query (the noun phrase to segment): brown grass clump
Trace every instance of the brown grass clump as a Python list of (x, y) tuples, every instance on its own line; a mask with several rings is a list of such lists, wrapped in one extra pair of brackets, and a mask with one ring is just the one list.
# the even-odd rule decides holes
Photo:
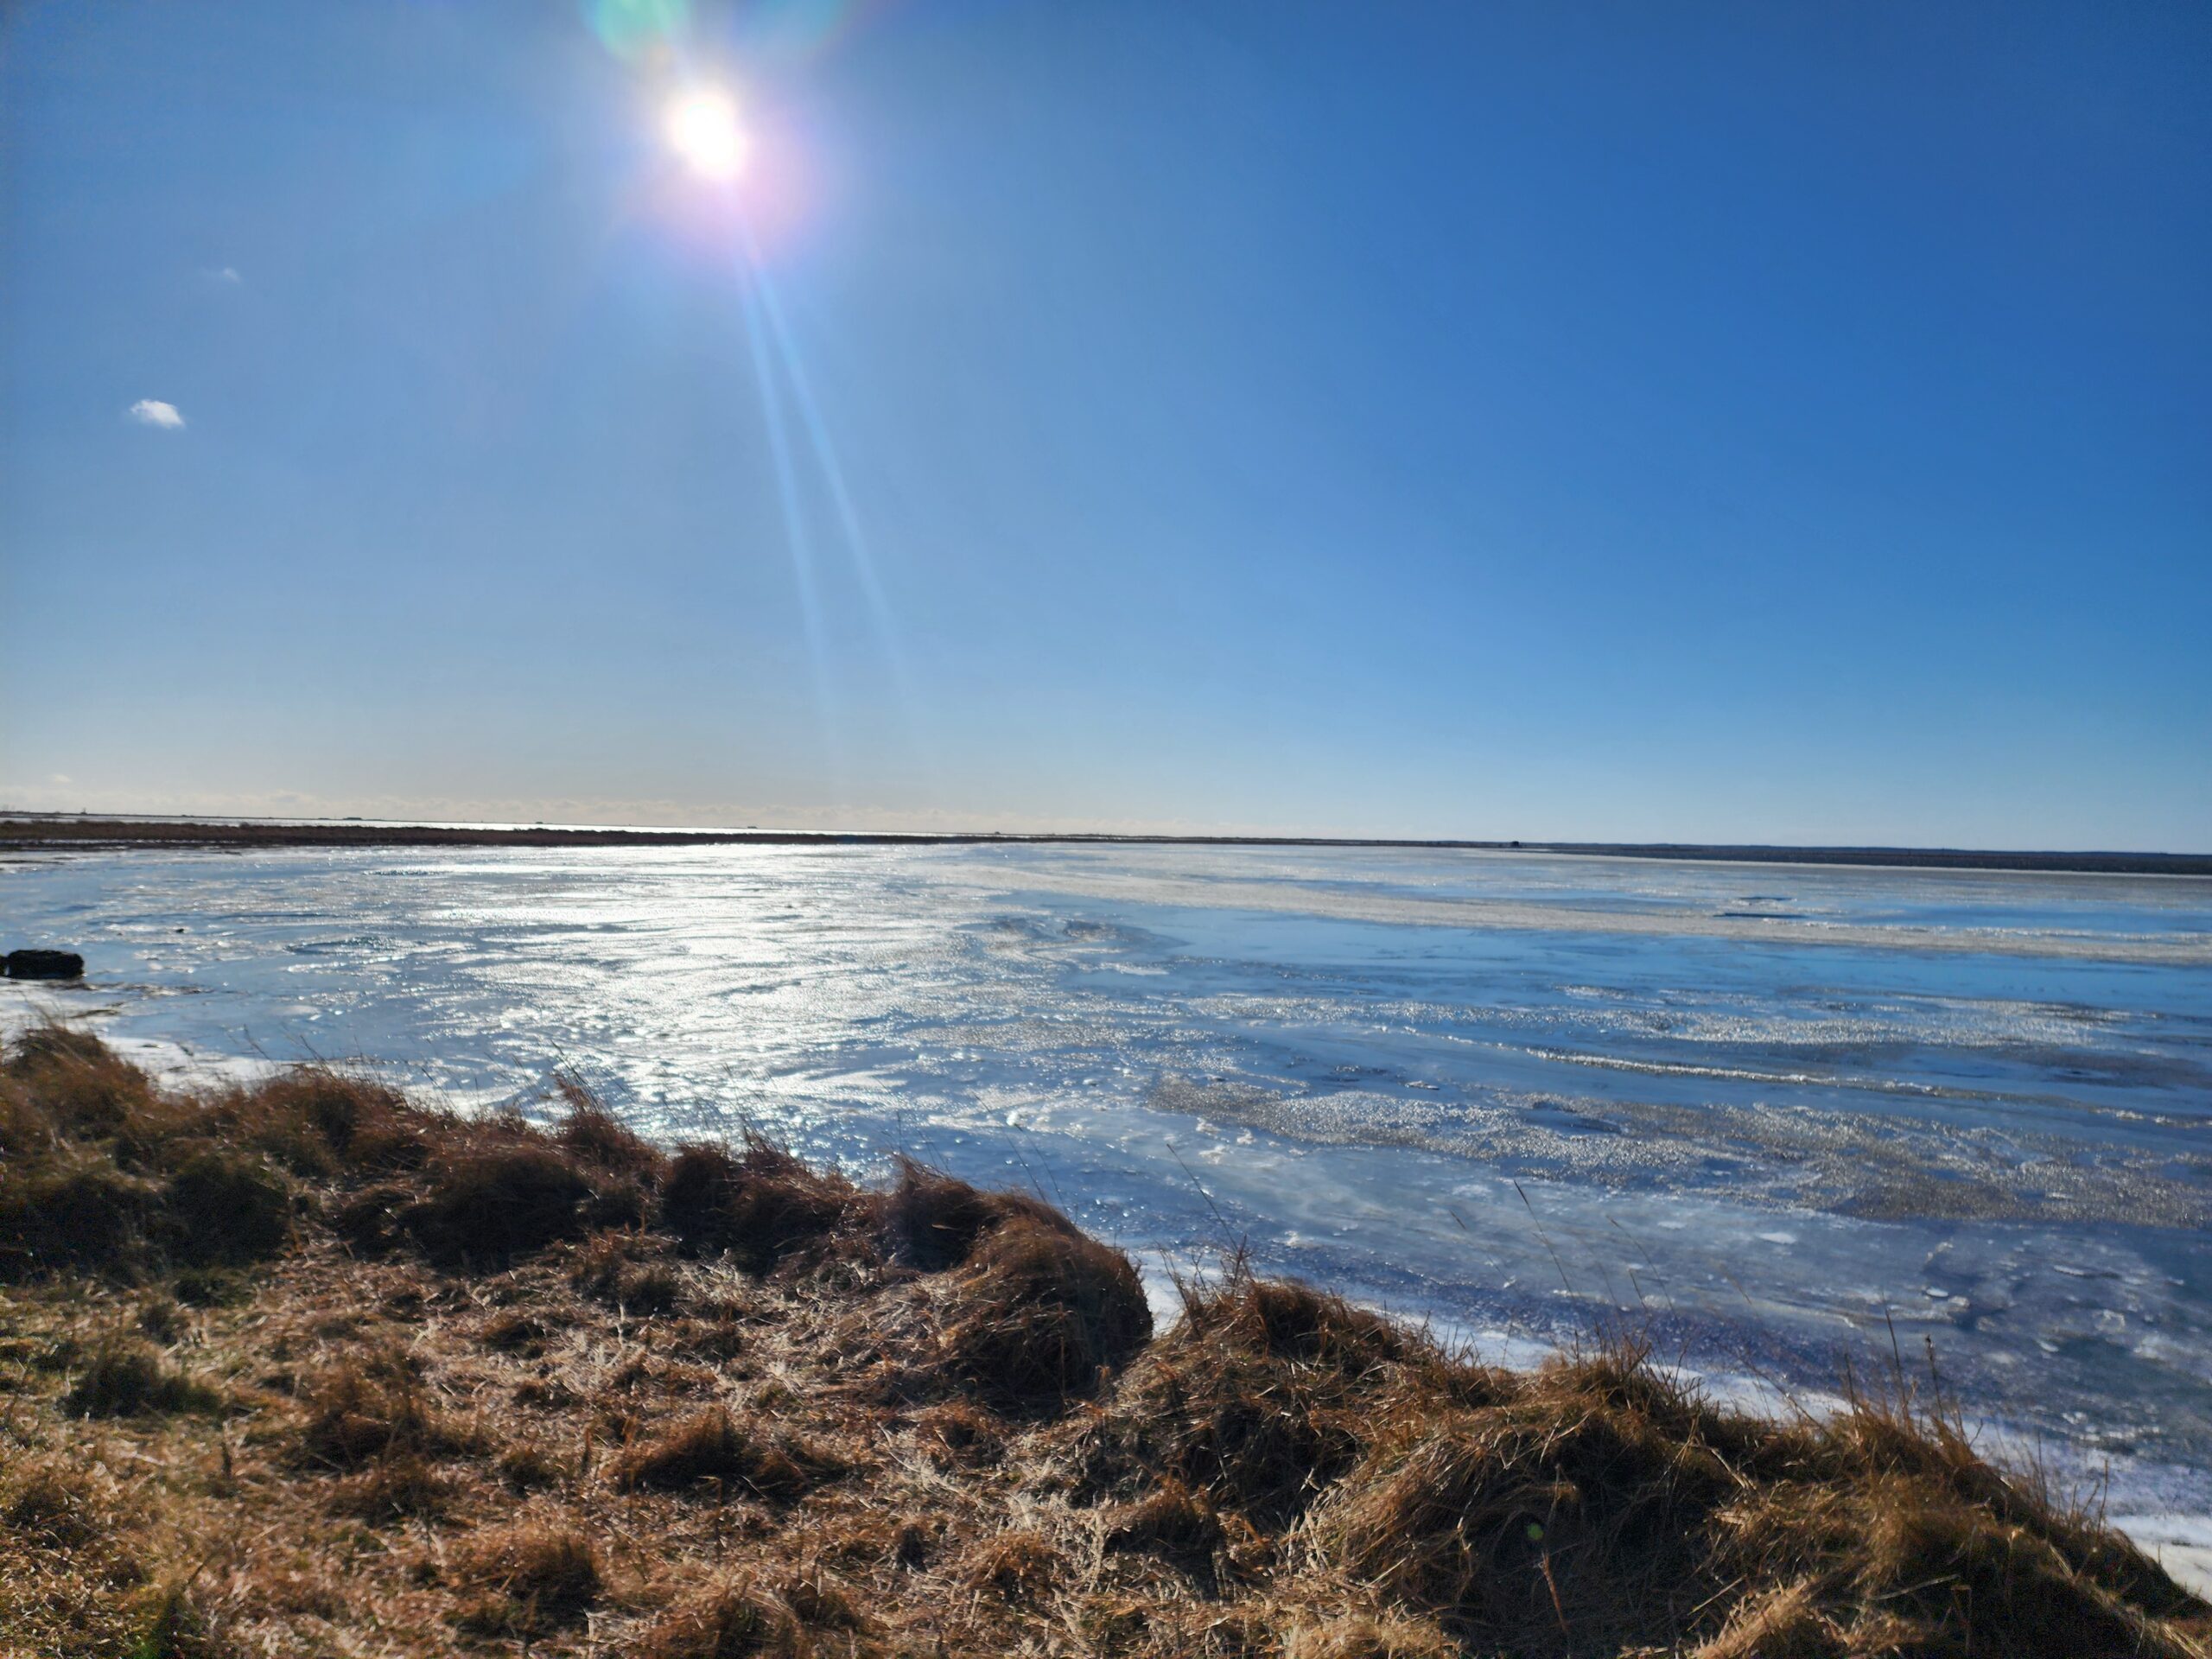
[(160, 1185), (137, 1167), (169, 1132), (175, 1115), (160, 1101), (145, 1076), (88, 1034), (51, 1022), (18, 1035), (0, 1058), (0, 1275), (19, 1278), (68, 1268), (106, 1270), (129, 1263), (143, 1252), (148, 1227), (158, 1212)]
[(987, 1588), (1010, 1600), (1033, 1600), (1064, 1577), (1068, 1567), (1060, 1549), (1045, 1534), (1033, 1529), (1013, 1529), (988, 1539), (969, 1554), (962, 1577), (972, 1588)]
[(1816, 1585), (1808, 1580), (1747, 1599), (1739, 1604), (1719, 1634), (1694, 1649), (1690, 1659), (1843, 1659), (1848, 1650), (1843, 1630), (1819, 1610)]
[(875, 1258), (874, 1284), (892, 1287), (904, 1318), (873, 1316), (849, 1323), (842, 1345), (869, 1380), (864, 1386), (886, 1402), (940, 1399), (947, 1393), (967, 1395), (999, 1411), (1032, 1417), (1052, 1414), (1094, 1392), (1149, 1338), (1152, 1316), (1135, 1268), (1125, 1255), (1086, 1236), (1061, 1214), (1022, 1194), (982, 1192), (950, 1176), (901, 1158), (896, 1186), (861, 1205)]
[(1237, 1269), (1216, 1288), (1185, 1287), (1184, 1319), (1135, 1370), (1112, 1408), (1085, 1436), (1081, 1481), (1089, 1491), (1129, 1495), (1154, 1471), (1164, 1472), (1269, 1528), (1286, 1526), (1357, 1459), (1366, 1418), (1412, 1362), (1435, 1364), (1439, 1357), (1416, 1338), (1335, 1298), (1294, 1282), (1262, 1281)]
[(662, 1159), (576, 1086), (551, 1128), (423, 1109), (375, 1083), (315, 1068), (207, 1094), (162, 1090), (83, 1034), (52, 1027), (0, 1058), (0, 1649), (74, 1659), (223, 1659), (257, 1654), (764, 1656), (853, 1659), (994, 1653), (1139, 1659), (2212, 1659), (2212, 1611), (2091, 1516), (1980, 1457), (1952, 1408), (1855, 1384), (1833, 1419), (1777, 1422), (1714, 1407), (1624, 1342), (1517, 1373), (1466, 1363), (1405, 1326), (1236, 1262), (1157, 1338), (1130, 1262), (1031, 1197), (986, 1192), (911, 1163), (874, 1193), (756, 1141)]
[(454, 1269), (500, 1266), (560, 1240), (578, 1237), (600, 1226), (639, 1224), (648, 1216), (661, 1156), (578, 1090), (562, 1128), (549, 1136), (513, 1116), (473, 1122), (415, 1107), (380, 1084), (312, 1067), (226, 1097), (215, 1107), (217, 1116), (295, 1167), (358, 1180), (334, 1206), (331, 1218), (340, 1233), (360, 1249), (386, 1251), (410, 1241), (441, 1266)]
[(1707, 1407), (1629, 1347), (1552, 1364), (1534, 1376), (1460, 1387), (1434, 1370), (1393, 1398), (1361, 1461), (1315, 1512), (1309, 1535), (1320, 1554), (1401, 1603), (1429, 1611), (1473, 1646), (1535, 1656), (1665, 1650), (1689, 1642), (1707, 1659), (1728, 1656), (2185, 1654), (2192, 1638), (2159, 1626), (2160, 1618), (2202, 1614), (2131, 1547), (2011, 1482), (1973, 1454), (1956, 1423), (1902, 1402), (1859, 1398), (1834, 1421), (1815, 1427), (1777, 1427)]
[(546, 1325), (538, 1318), (519, 1309), (506, 1309), (486, 1319), (479, 1334), (485, 1346), (501, 1352), (533, 1356), (543, 1353), (549, 1332)]
[(1206, 1499), (1171, 1478), (1152, 1495), (1111, 1515), (1103, 1541), (1107, 1550), (1150, 1553), (1188, 1573), (1211, 1579), (1216, 1554), (1228, 1543), (1222, 1520)]
[(410, 1518), (434, 1518), (446, 1514), (455, 1494), (455, 1483), (416, 1454), (379, 1459), (339, 1482), (330, 1501), (331, 1510), (378, 1525)]
[(171, 1118), (144, 1071), (122, 1058), (91, 1033), (51, 1021), (29, 1029), (16, 1039), (0, 1068), (0, 1077), (20, 1089), (19, 1103), (28, 1103), (48, 1134), (80, 1141), (104, 1141), (114, 1143), (127, 1154), (136, 1154), (159, 1142)]
[(1698, 1534), (1731, 1486), (1725, 1469), (1654, 1433), (1635, 1418), (1580, 1402), (1563, 1412), (1554, 1401), (1531, 1399), (1487, 1410), (1402, 1417), (1345, 1482), (1343, 1495), (1318, 1519), (1317, 1533), (1354, 1573), (1398, 1601), (1437, 1611), (1478, 1643), (1529, 1656), (1662, 1644), (1694, 1624), (1694, 1613), (1719, 1589), (1707, 1569)]
[(528, 1442), (511, 1443), (499, 1450), (494, 1465), (501, 1481), (512, 1491), (523, 1492), (556, 1484), (561, 1474), (551, 1454), (543, 1446)]
[(738, 1358), (748, 1345), (742, 1313), (728, 1303), (700, 1308), (700, 1316), (677, 1320), (668, 1333), (670, 1351), (699, 1359), (727, 1363)]
[[(852, 1587), (830, 1574), (817, 1560), (808, 1562), (802, 1571), (785, 1575), (778, 1587), (779, 1596), (804, 1625), (820, 1630), (860, 1632), (868, 1629), (869, 1622), (855, 1604)], [(849, 1653), (858, 1649), (858, 1643), (843, 1643)]]
[(222, 1111), (157, 1091), (145, 1075), (84, 1033), (48, 1024), (20, 1035), (0, 1063), (0, 1275), (19, 1278), (69, 1268), (131, 1275), (160, 1262), (208, 1265), (253, 1262), (280, 1251), (289, 1236), (292, 1196), (282, 1176), (251, 1146), (230, 1144), (213, 1132), (229, 1127)]
[[(1380, 1618), (1357, 1615), (1300, 1624), (1287, 1634), (1283, 1659), (1453, 1659), (1464, 1650), (1433, 1624), (1388, 1615)], [(1788, 1656), (1776, 1655), (1772, 1659), (1788, 1659)]]
[(54, 1548), (66, 1548), (89, 1541), (104, 1531), (102, 1494), (86, 1470), (52, 1456), (19, 1458), (0, 1479), (0, 1523), (22, 1537)]
[(457, 1548), (449, 1574), (458, 1585), (477, 1595), (456, 1619), (462, 1628), (479, 1634), (531, 1637), (581, 1621), (601, 1594), (602, 1580), (597, 1549), (590, 1537), (576, 1529), (533, 1519), (472, 1535)]
[(737, 1153), (719, 1146), (696, 1144), (683, 1147), (671, 1161), (660, 1192), (660, 1220), (687, 1248), (697, 1253), (723, 1253), (749, 1273), (765, 1273), (808, 1246), (818, 1244), (861, 1211), (862, 1194), (842, 1176), (811, 1170), (788, 1152), (749, 1131)]
[(2181, 1657), (2196, 1650), (2176, 1633), (2158, 1628), (2159, 1618), (2185, 1611), (2178, 1602), (2155, 1611), (2128, 1593), (2125, 1575), (2094, 1570), (2061, 1548), (2048, 1529), (2005, 1522), (1925, 1481), (1877, 1475), (1863, 1484), (1765, 1491), (1726, 1522), (1770, 1562), (1788, 1561), (1808, 1576), (1764, 1602), (1740, 1609), (1700, 1659), (1732, 1654), (1859, 1653), (1884, 1648), (1930, 1655), (2103, 1653)]
[(138, 1332), (163, 1346), (175, 1345), (186, 1333), (187, 1318), (183, 1306), (176, 1298), (164, 1293), (156, 1292), (148, 1295), (137, 1306), (135, 1323)]
[(429, 1141), (446, 1122), (443, 1116), (413, 1107), (397, 1090), (370, 1077), (349, 1074), (321, 1065), (290, 1069), (249, 1088), (236, 1089), (213, 1103), (211, 1115), (236, 1138), (265, 1152), (302, 1176), (327, 1177), (343, 1172), (390, 1172), (419, 1167), (428, 1156)]
[(376, 1355), (328, 1369), (309, 1379), (300, 1393), (301, 1419), (296, 1444), (308, 1465), (349, 1471), (383, 1458), (432, 1456), (461, 1448), (467, 1440), (432, 1408), (427, 1392), (402, 1359)]
[(1185, 1297), (1186, 1313), (1195, 1325), (1218, 1331), (1248, 1351), (1342, 1372), (1359, 1372), (1423, 1353), (1425, 1345), (1382, 1316), (1351, 1306), (1341, 1298), (1294, 1281), (1262, 1280), (1239, 1270), (1213, 1294), (1197, 1290)]
[(918, 1412), (912, 1420), (916, 1433), (926, 1453), (942, 1465), (981, 1466), (996, 1461), (1006, 1450), (1007, 1426), (999, 1419), (968, 1401), (955, 1399)]
[(219, 1402), (218, 1395), (166, 1364), (155, 1349), (132, 1338), (111, 1336), (94, 1348), (62, 1399), (63, 1408), (73, 1415), (107, 1418), (213, 1408)]
[(815, 1651), (790, 1606), (752, 1584), (735, 1580), (714, 1586), (688, 1599), (648, 1630), (633, 1650), (639, 1659), (805, 1659)]
[(1066, 1217), (1027, 1195), (1014, 1192), (987, 1192), (903, 1155), (896, 1160), (897, 1181), (877, 1204), (878, 1224), (887, 1253), (896, 1262), (927, 1272), (939, 1272), (967, 1263), (981, 1237), (1008, 1222), (1020, 1220), (1080, 1237)]
[(556, 1077), (556, 1089), (567, 1107), (565, 1116), (555, 1132), (554, 1140), (565, 1151), (586, 1166), (610, 1175), (626, 1177), (645, 1188), (657, 1185), (667, 1161), (664, 1154), (624, 1124), (581, 1079), (565, 1071)]
[(383, 1180), (339, 1191), (327, 1209), (326, 1217), (334, 1232), (349, 1249), (365, 1255), (383, 1255), (397, 1249), (408, 1240), (407, 1221), (417, 1199), (418, 1188), (404, 1180)]
[(1919, 1491), (1882, 1491), (1878, 1487), (1866, 1493), (1864, 1548), (1856, 1588), (1862, 1600), (1878, 1603), (1891, 1618), (1908, 1613), (1920, 1628), (1916, 1636), (1929, 1646), (1973, 1650), (1975, 1624), (2018, 1624), (2077, 1653), (2147, 1651), (2141, 1617), (2093, 1579), (2078, 1572), (2050, 1542), (2024, 1528), (2004, 1525), (1978, 1510)]
[(459, 1138), (435, 1152), (425, 1171), (427, 1192), (402, 1215), (401, 1224), (434, 1260), (446, 1265), (497, 1264), (585, 1230), (581, 1207), (592, 1192), (591, 1184), (569, 1157), (505, 1124), (494, 1124), (480, 1134)]
[(145, 1600), (140, 1630), (131, 1651), (131, 1659), (238, 1659), (239, 1649), (226, 1635), (219, 1620), (210, 1616), (190, 1577), (177, 1579), (156, 1587)]
[(639, 1245), (631, 1236), (610, 1233), (599, 1236), (580, 1249), (569, 1262), (569, 1279), (579, 1289), (608, 1305), (630, 1313), (645, 1314), (666, 1313), (676, 1306), (683, 1285), (676, 1272), (664, 1262), (637, 1262), (632, 1256)]
[(105, 1153), (73, 1147), (37, 1160), (12, 1160), (0, 1166), (0, 1276), (25, 1277), (47, 1270), (72, 1268), (100, 1269), (124, 1262), (139, 1253), (160, 1193), (156, 1184), (123, 1171)]
[(834, 1461), (815, 1450), (788, 1441), (778, 1442), (740, 1424), (726, 1408), (714, 1408), (693, 1415), (659, 1437), (632, 1449), (615, 1465), (615, 1484), (625, 1488), (651, 1487), (679, 1491), (708, 1489), (718, 1498), (728, 1493), (749, 1493), (769, 1500), (789, 1501), (804, 1493), (819, 1476), (834, 1469)]
[(1009, 1410), (1034, 1410), (1097, 1389), (1108, 1371), (1127, 1362), (1151, 1336), (1151, 1312), (1134, 1267), (1123, 1254), (1073, 1231), (1019, 1216), (1003, 1222), (976, 1247), (946, 1300), (951, 1323), (944, 1338), (944, 1357), (950, 1373), (983, 1399)]
[(288, 1239), (291, 1223), (291, 1198), (284, 1182), (261, 1158), (210, 1145), (181, 1159), (161, 1198), (162, 1238), (172, 1260), (199, 1265), (240, 1264), (260, 1260), (276, 1253)]
[(878, 1510), (848, 1516), (824, 1541), (829, 1554), (847, 1563), (866, 1563), (916, 1571), (928, 1565), (937, 1552), (942, 1532), (910, 1519), (897, 1519), (892, 1513)]

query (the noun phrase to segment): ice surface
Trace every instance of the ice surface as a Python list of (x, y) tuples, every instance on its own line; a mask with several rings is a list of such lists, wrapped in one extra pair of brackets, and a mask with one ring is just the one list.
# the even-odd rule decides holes
[(1141, 1255), (1154, 1290), (1244, 1240), (1262, 1263), (1424, 1318), (1503, 1354), (1526, 1355), (1625, 1313), (1722, 1389), (1808, 1402), (1835, 1386), (1840, 1353), (1942, 1373), (1993, 1434), (2040, 1451), (2063, 1475), (2109, 1478), (2113, 1502), (2188, 1566), (2212, 1494), (2212, 883), (2189, 880), (1684, 864), (1426, 851), (976, 846), (86, 854), (0, 865), (0, 932), (86, 952), (86, 988), (6, 987), (0, 1020), (44, 1008), (97, 1013), (105, 1033), (164, 1069), (212, 1070), (311, 1055), (373, 1062), (404, 1084), (467, 1103), (537, 1103), (556, 1065), (576, 1066), (643, 1128), (673, 1140), (753, 1124), (861, 1168), (904, 1149), (979, 1179), (1030, 1185)]

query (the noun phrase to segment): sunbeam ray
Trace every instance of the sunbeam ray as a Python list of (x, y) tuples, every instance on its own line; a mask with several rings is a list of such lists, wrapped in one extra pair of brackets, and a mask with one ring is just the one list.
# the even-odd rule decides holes
[(743, 310), (795, 579), (825, 753), (841, 787), (846, 777), (836, 703), (829, 668), (827, 645), (815, 586), (812, 554), (781, 397), (776, 385), (760, 300), (758, 268), (749, 261), (741, 288)]
[(822, 475), (882, 652), (906, 714), (910, 741), (918, 742), (918, 705), (899, 639), (843, 468), (772, 280), (748, 226), (742, 231), (760, 308)]

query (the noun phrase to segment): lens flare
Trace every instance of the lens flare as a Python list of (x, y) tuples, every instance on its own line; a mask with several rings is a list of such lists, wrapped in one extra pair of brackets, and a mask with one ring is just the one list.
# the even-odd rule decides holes
[(689, 0), (588, 0), (584, 9), (591, 30), (608, 49), (624, 60), (637, 60), (666, 53), (683, 31), (689, 17)]
[(671, 146), (694, 172), (712, 181), (726, 181), (735, 178), (744, 165), (749, 143), (733, 99), (718, 88), (694, 88), (677, 96), (668, 107), (664, 129)]

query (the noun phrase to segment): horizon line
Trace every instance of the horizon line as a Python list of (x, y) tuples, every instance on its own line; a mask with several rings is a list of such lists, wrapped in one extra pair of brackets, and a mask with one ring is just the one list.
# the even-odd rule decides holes
[(2118, 849), (2040, 849), (1772, 842), (1567, 841), (1494, 838), (1300, 836), (1293, 834), (987, 830), (779, 829), (404, 818), (270, 817), (235, 814), (147, 814), (60, 812), (0, 806), (0, 844), (355, 846), (367, 845), (854, 844), (1065, 844), (1291, 847), (1490, 852), (1732, 863), (1802, 863), (1845, 867), (1962, 869), (2037, 873), (2212, 877), (2212, 853)]

